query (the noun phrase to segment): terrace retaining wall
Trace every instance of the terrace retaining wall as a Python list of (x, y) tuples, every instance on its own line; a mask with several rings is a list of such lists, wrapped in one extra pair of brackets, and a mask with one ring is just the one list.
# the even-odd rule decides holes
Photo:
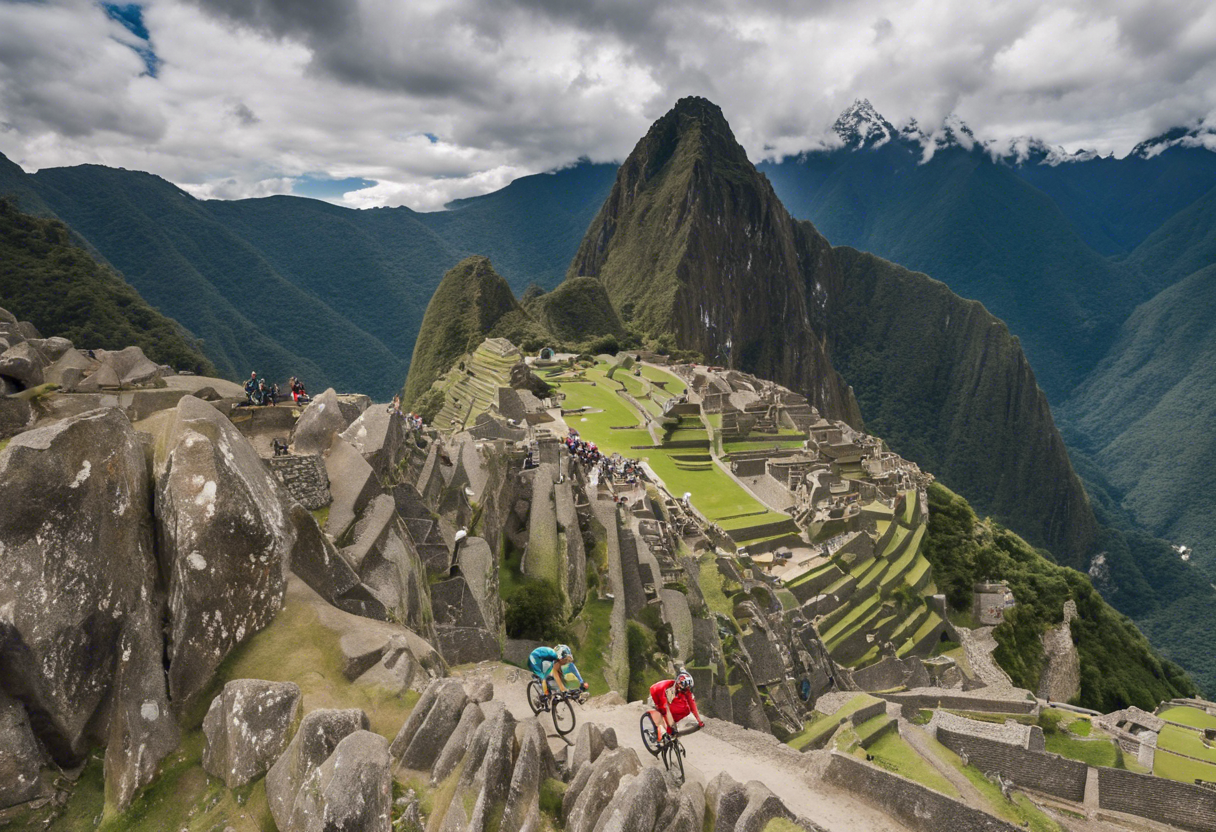
[(1099, 808), (1121, 812), (1175, 825), (1198, 832), (1216, 832), (1216, 791), (1203, 787), (1117, 769), (1099, 768)]
[(834, 752), (825, 772), (824, 780), (847, 790), (867, 803), (891, 814), (911, 828), (925, 832), (938, 832), (944, 829), (967, 830), (971, 832), (1020, 832), (1019, 828), (926, 787), (839, 752)]
[(1004, 743), (959, 732), (938, 726), (937, 739), (944, 746), (961, 755), (965, 755), (970, 764), (985, 772), (994, 771), (1020, 786), (1075, 802), (1084, 801), (1088, 765), (1044, 752), (1031, 751)]

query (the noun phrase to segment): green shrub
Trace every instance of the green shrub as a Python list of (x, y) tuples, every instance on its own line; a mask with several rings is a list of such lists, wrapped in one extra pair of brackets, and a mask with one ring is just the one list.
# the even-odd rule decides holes
[(528, 582), (518, 589), (506, 603), (505, 620), (506, 634), (511, 638), (552, 642), (564, 636), (563, 604), (561, 594), (550, 581), (539, 580)]

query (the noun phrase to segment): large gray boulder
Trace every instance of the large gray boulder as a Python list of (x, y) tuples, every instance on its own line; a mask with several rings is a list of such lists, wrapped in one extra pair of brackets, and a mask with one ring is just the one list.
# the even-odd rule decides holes
[(289, 823), (279, 828), (284, 832), (391, 832), (392, 780), (387, 740), (367, 730), (358, 730), (343, 738), (328, 759), (313, 771), (298, 792)]
[(484, 712), (477, 702), (471, 701), (465, 705), (456, 727), (450, 735), (431, 769), (431, 785), (437, 785), (443, 782), (457, 767), (463, 758), (477, 729), (485, 720)]
[(33, 734), (27, 714), (20, 703), (0, 691), (0, 810), (38, 797), (41, 792), (39, 773), (44, 763), (44, 755)]
[(102, 365), (110, 368), (118, 378), (123, 386), (139, 386), (148, 384), (160, 378), (162, 374), (160, 367), (145, 356), (141, 348), (137, 346), (130, 346), (118, 351), (95, 350), (94, 354)]
[(355, 570), (366, 587), (384, 606), (390, 617), (428, 638), (433, 638), (432, 610), (427, 578), (422, 562), (413, 546), (397, 513), (393, 496), (379, 493), (368, 505), (356, 522), (353, 531), (354, 542), (342, 550), (343, 557)]
[(400, 761), (401, 767), (418, 770), (430, 770), (458, 724), (467, 701), (467, 696), (462, 685), (456, 679), (442, 678), (433, 681), (425, 690), (391, 745), (392, 756)]
[(179, 400), (173, 420), (156, 445), (156, 509), (161, 569), (168, 582), (170, 618), (168, 651), (170, 696), (179, 713), (205, 686), (218, 666), (233, 648), (269, 624), (282, 606), (286, 570), (296, 537), (288, 515), (289, 499), (247, 439), (212, 406), (190, 395)]
[(4, 377), (16, 382), (26, 389), (32, 388), (44, 383), (44, 372), (50, 363), (40, 350), (30, 342), (26, 341), (10, 347), (0, 355), (0, 377)]
[(203, 728), (205, 739), (202, 763), (208, 773), (223, 780), (229, 788), (237, 788), (261, 776), (278, 759), (288, 744), (301, 704), (301, 690), (296, 683), (241, 679), (228, 682), (212, 703), (204, 719)]
[(430, 591), (436, 638), (436, 643), (444, 657), (451, 665), (499, 659), (501, 655), (501, 648), (497, 631), (491, 631), (486, 624), (477, 598), (470, 588), (466, 578), (461, 575), (430, 585)]
[(55, 336), (48, 338), (35, 340), (31, 342), (41, 352), (48, 362), (55, 363), (63, 356), (69, 352), (75, 352), (71, 341), (63, 337)]
[(18, 322), (17, 318), (14, 314), (3, 308), (0, 308), (0, 324), (10, 324), (15, 326)]
[(330, 448), (335, 436), (346, 429), (351, 421), (343, 412), (336, 393), (331, 387), (315, 398), (304, 409), (293, 431), (292, 442), (296, 454), (321, 454)]
[(747, 805), (735, 824), (735, 832), (762, 832), (772, 820), (779, 818), (792, 822), (796, 822), (796, 817), (772, 791), (762, 782), (753, 780), (746, 784)]
[(288, 829), (301, 787), (334, 752), (341, 740), (353, 733), (370, 728), (368, 718), (361, 709), (319, 709), (305, 715), (286, 750), (271, 767), (265, 779), (267, 797), (270, 810), (278, 828)]
[(504, 816), (513, 773), (513, 754), (515, 739), (515, 720), (504, 707), (496, 711), (475, 731), (453, 799), (440, 827), (440, 832), (486, 832), (493, 820)]
[(676, 800), (672, 819), (663, 827), (670, 832), (703, 832), (706, 809), (706, 800), (704, 787), (698, 781), (689, 781), (682, 786)]
[(544, 731), (535, 717), (519, 725), (516, 730), (519, 741), (519, 751), (515, 758), (513, 771), (499, 828), (500, 832), (523, 832), (531, 826), (539, 816), (539, 793), (541, 781), (553, 774), (555, 769)]
[(67, 390), (75, 389), (82, 381), (86, 375), (96, 368), (97, 363), (87, 358), (75, 349), (70, 349), (65, 352), (44, 371), (44, 381), (57, 384)]
[(332, 501), (326, 525), (326, 532), (336, 539), (342, 539), (375, 497), (381, 494), (382, 490), (373, 470), (352, 445), (339, 437), (333, 440), (325, 460), (325, 467), (329, 482)]
[(383, 602), (378, 599), (369, 587), (365, 586), (355, 571), (321, 530), (311, 512), (295, 502), (290, 509), (290, 520), (295, 529), (296, 541), (291, 554), (291, 571), (334, 606), (357, 615), (388, 621), (389, 616)]
[(162, 598), (158, 591), (149, 496), (151, 489), (143, 447), (125, 415), (117, 408), (91, 411), (16, 435), (0, 453), (0, 651), (4, 655), (0, 689), (22, 701), (38, 717), (33, 723), (34, 732), (59, 766), (77, 766), (93, 744), (107, 743), (106, 778), (119, 806), (135, 789), (148, 781), (158, 762), (178, 744), (178, 730), (166, 697), (161, 644)]
[(600, 816), (594, 827), (594, 832), (653, 832), (668, 803), (668, 786), (664, 775), (658, 767), (646, 767), (617, 791)]
[(406, 437), (404, 418), (393, 413), (381, 405), (375, 405), (366, 409), (341, 433), (341, 437), (352, 445), (371, 466), (382, 480), (387, 480), (394, 471), (401, 457)]
[(600, 817), (615, 795), (622, 780), (638, 774), (642, 767), (637, 754), (633, 749), (621, 748), (602, 753), (593, 764), (581, 766), (563, 797), (562, 812), (567, 832), (592, 832)]
[(574, 743), (569, 753), (567, 769), (572, 776), (576, 776), (582, 766), (594, 762), (605, 750), (604, 734), (598, 724), (587, 722), (582, 722), (575, 731)]

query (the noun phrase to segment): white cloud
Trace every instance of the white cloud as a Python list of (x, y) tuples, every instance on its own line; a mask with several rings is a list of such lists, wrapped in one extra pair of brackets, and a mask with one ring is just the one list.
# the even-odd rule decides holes
[(596, 160), (622, 159), (651, 123), (683, 95), (701, 94), (719, 103), (753, 159), (815, 147), (840, 110), (855, 98), (867, 97), (894, 123), (914, 116), (930, 131), (954, 111), (986, 141), (1035, 135), (1054, 145), (1122, 153), (1151, 134), (1216, 112), (1216, 7), (1202, 0), (1003, 3), (992, 0), (863, 0), (856, 2), (772, 0), (411, 0), (146, 0), (143, 18), (160, 65), (153, 79), (134, 48), (145, 45), (88, 0), (49, 0), (41, 3), (0, 3), (0, 150), (29, 169), (87, 162), (150, 170), (202, 196), (225, 198), (283, 192), (297, 177), (363, 178), (377, 183), (334, 200), (360, 206), (405, 204), (426, 210), (586, 156)]

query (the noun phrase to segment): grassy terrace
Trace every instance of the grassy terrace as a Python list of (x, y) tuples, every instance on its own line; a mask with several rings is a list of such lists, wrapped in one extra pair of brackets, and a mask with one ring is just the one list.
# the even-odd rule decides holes
[(1161, 730), (1158, 740), (1158, 748), (1171, 751), (1211, 763), (1216, 764), (1216, 750), (1205, 744), (1201, 734), (1197, 732), (1167, 724)]
[(1211, 728), (1216, 728), (1216, 717), (1208, 714), (1201, 709), (1185, 706), (1175, 706), (1166, 709), (1157, 715), (1168, 721), (1190, 726), (1198, 729)]
[[(617, 391), (639, 380), (618, 371), (611, 380), (606, 377), (607, 365), (601, 363), (584, 372), (582, 380), (552, 378), (566, 396), (563, 406), (566, 411), (586, 407), (600, 412), (568, 415), (565, 420), (604, 452), (644, 459), (675, 497), (691, 491), (693, 505), (705, 516), (729, 532), (790, 520), (788, 515), (770, 510), (716, 464), (679, 460), (675, 457), (688, 456), (690, 449), (634, 449), (637, 445), (652, 446), (653, 440), (643, 426), (642, 416)], [(708, 442), (708, 432), (700, 421), (688, 419), (689, 428), (677, 428), (670, 437), (673, 441), (687, 439)], [(685, 386), (672, 375), (652, 367), (642, 367), (643, 375), (651, 381), (666, 381), (669, 391), (679, 392)]]

